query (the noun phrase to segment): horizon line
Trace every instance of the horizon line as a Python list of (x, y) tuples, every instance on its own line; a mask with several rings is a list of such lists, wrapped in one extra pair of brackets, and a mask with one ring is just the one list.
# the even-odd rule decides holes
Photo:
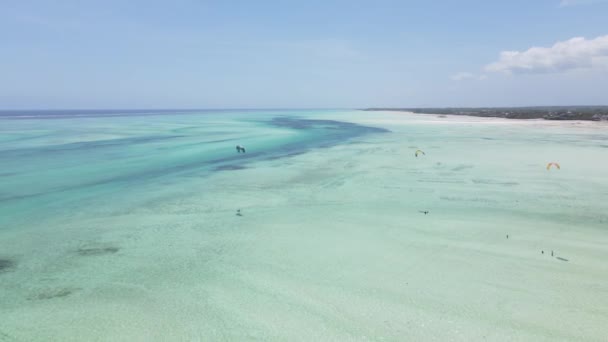
[(395, 109), (460, 109), (464, 108), (479, 109), (526, 108), (533, 108), (552, 107), (556, 108), (563, 107), (608, 107), (608, 104), (593, 104), (573, 105), (526, 105), (504, 106), (385, 106), (355, 107), (278, 107), (240, 108), (236, 107), (214, 108), (126, 108), (0, 108), (0, 112), (36, 111), (234, 111), (241, 110), (246, 111), (269, 110), (366, 110), (373, 109), (380, 110), (384, 109), (388, 110)]

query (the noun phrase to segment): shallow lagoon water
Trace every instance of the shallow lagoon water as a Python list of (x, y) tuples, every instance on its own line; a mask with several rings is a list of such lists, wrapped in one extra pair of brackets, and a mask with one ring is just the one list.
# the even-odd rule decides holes
[[(203, 112), (105, 113), (0, 114), (0, 340), (305, 340), (603, 340), (608, 334), (605, 323), (608, 319), (608, 206), (608, 126), (599, 123), (527, 121), (352, 111), (209, 111)], [(559, 162), (563, 169), (547, 171), (544, 166), (551, 161)], [(236, 154), (237, 143), (246, 146), (247, 154)], [(416, 149), (425, 150), (426, 156), (414, 157)]]

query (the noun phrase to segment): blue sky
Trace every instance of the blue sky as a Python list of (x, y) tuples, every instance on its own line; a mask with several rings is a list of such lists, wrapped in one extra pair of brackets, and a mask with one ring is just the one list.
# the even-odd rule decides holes
[(0, 5), (0, 109), (41, 108), (353, 108), (377, 106), (500, 106), (608, 104), (608, 1), (595, 0), (471, 1), (230, 1), (49, 1), (3, 0)]

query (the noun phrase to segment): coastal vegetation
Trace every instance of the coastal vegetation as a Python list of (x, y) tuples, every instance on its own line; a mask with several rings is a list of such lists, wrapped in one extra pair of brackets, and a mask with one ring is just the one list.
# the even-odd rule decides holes
[(534, 119), (557, 120), (574, 120), (603, 121), (608, 120), (608, 106), (552, 106), (542, 107), (486, 107), (472, 108), (464, 107), (460, 108), (456, 107), (438, 108), (369, 108), (364, 110), (369, 111), (396, 111), (411, 112), (419, 114), (465, 115), (469, 116), (486, 117), (495, 117), (511, 119)]

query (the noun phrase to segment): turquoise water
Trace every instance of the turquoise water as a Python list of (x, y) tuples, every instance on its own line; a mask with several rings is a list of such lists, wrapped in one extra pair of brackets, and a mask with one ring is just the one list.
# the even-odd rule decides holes
[[(225, 112), (147, 113), (94, 112), (84, 114), (65, 112), (41, 112), (11, 113), (4, 114), (3, 144), (0, 156), (3, 162), (3, 183), (0, 189), (0, 200), (3, 204), (1, 215), (4, 220), (30, 220), (32, 215), (44, 218), (66, 210), (77, 211), (100, 202), (102, 196), (121, 193), (126, 189), (131, 191), (181, 181), (190, 177), (203, 177), (217, 171), (245, 169), (252, 162), (282, 158), (304, 153), (311, 149), (333, 146), (367, 133), (382, 132), (382, 128), (367, 127), (345, 122), (303, 118), (307, 112)], [(235, 146), (242, 143), (249, 149), (249, 153), (235, 154)]]
[[(608, 249), (608, 206), (608, 126), (597, 123), (527, 121), (348, 111), (274, 111), (104, 112), (0, 112), (0, 340), (304, 340), (430, 340), (599, 340), (608, 335), (604, 324), (608, 316)], [(561, 170), (545, 170), (546, 162), (560, 162)], [(246, 154), (235, 153), (237, 144), (247, 147)], [(416, 149), (424, 150), (427, 155), (414, 157)]]

